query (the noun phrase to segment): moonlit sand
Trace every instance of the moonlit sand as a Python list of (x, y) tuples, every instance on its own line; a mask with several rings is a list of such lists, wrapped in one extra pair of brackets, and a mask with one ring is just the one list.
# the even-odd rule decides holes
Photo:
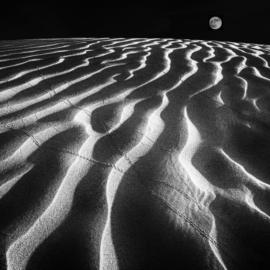
[(73, 38), (6, 41), (0, 43), (0, 269), (17, 270), (36, 270), (73, 269), (86, 270), (217, 269), (270, 269), (269, 251), (270, 237), (270, 91), (270, 49), (268, 45), (181, 39), (113, 38)]

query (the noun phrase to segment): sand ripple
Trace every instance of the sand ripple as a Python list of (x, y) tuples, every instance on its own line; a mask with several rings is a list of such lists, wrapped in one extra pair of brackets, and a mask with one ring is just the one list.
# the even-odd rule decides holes
[(16, 270), (91, 269), (138, 269), (269, 269), (268, 247), (270, 242), (270, 141), (268, 135), (270, 128), (270, 65), (270, 53), (268, 45), (196, 40), (129, 38), (74, 38), (68, 39), (1, 41), (0, 46), (0, 161), (0, 269)]

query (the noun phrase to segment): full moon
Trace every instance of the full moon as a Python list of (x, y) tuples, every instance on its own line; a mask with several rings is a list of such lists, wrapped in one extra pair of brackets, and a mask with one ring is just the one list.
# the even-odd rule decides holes
[(215, 30), (219, 29), (222, 25), (222, 21), (219, 17), (215, 16), (216, 17), (212, 17), (209, 21), (209, 24), (211, 28)]

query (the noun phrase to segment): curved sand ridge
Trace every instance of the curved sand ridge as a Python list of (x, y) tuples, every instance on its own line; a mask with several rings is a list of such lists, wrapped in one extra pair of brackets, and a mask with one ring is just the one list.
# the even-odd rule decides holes
[(270, 47), (266, 45), (216, 41), (132, 38), (75, 38), (65, 39), (2, 41), (0, 45), (0, 168), (0, 269), (18, 270), (93, 269), (269, 269), (268, 247), (270, 242), (270, 142), (268, 134), (270, 130), (270, 66)]

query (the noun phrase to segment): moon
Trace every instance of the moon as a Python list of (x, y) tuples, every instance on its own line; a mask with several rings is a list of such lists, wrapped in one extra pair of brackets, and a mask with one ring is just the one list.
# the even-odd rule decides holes
[(213, 29), (215, 30), (219, 29), (222, 25), (222, 21), (221, 18), (220, 18), (216, 16), (215, 16), (211, 18), (210, 18), (209, 22), (209, 26)]

